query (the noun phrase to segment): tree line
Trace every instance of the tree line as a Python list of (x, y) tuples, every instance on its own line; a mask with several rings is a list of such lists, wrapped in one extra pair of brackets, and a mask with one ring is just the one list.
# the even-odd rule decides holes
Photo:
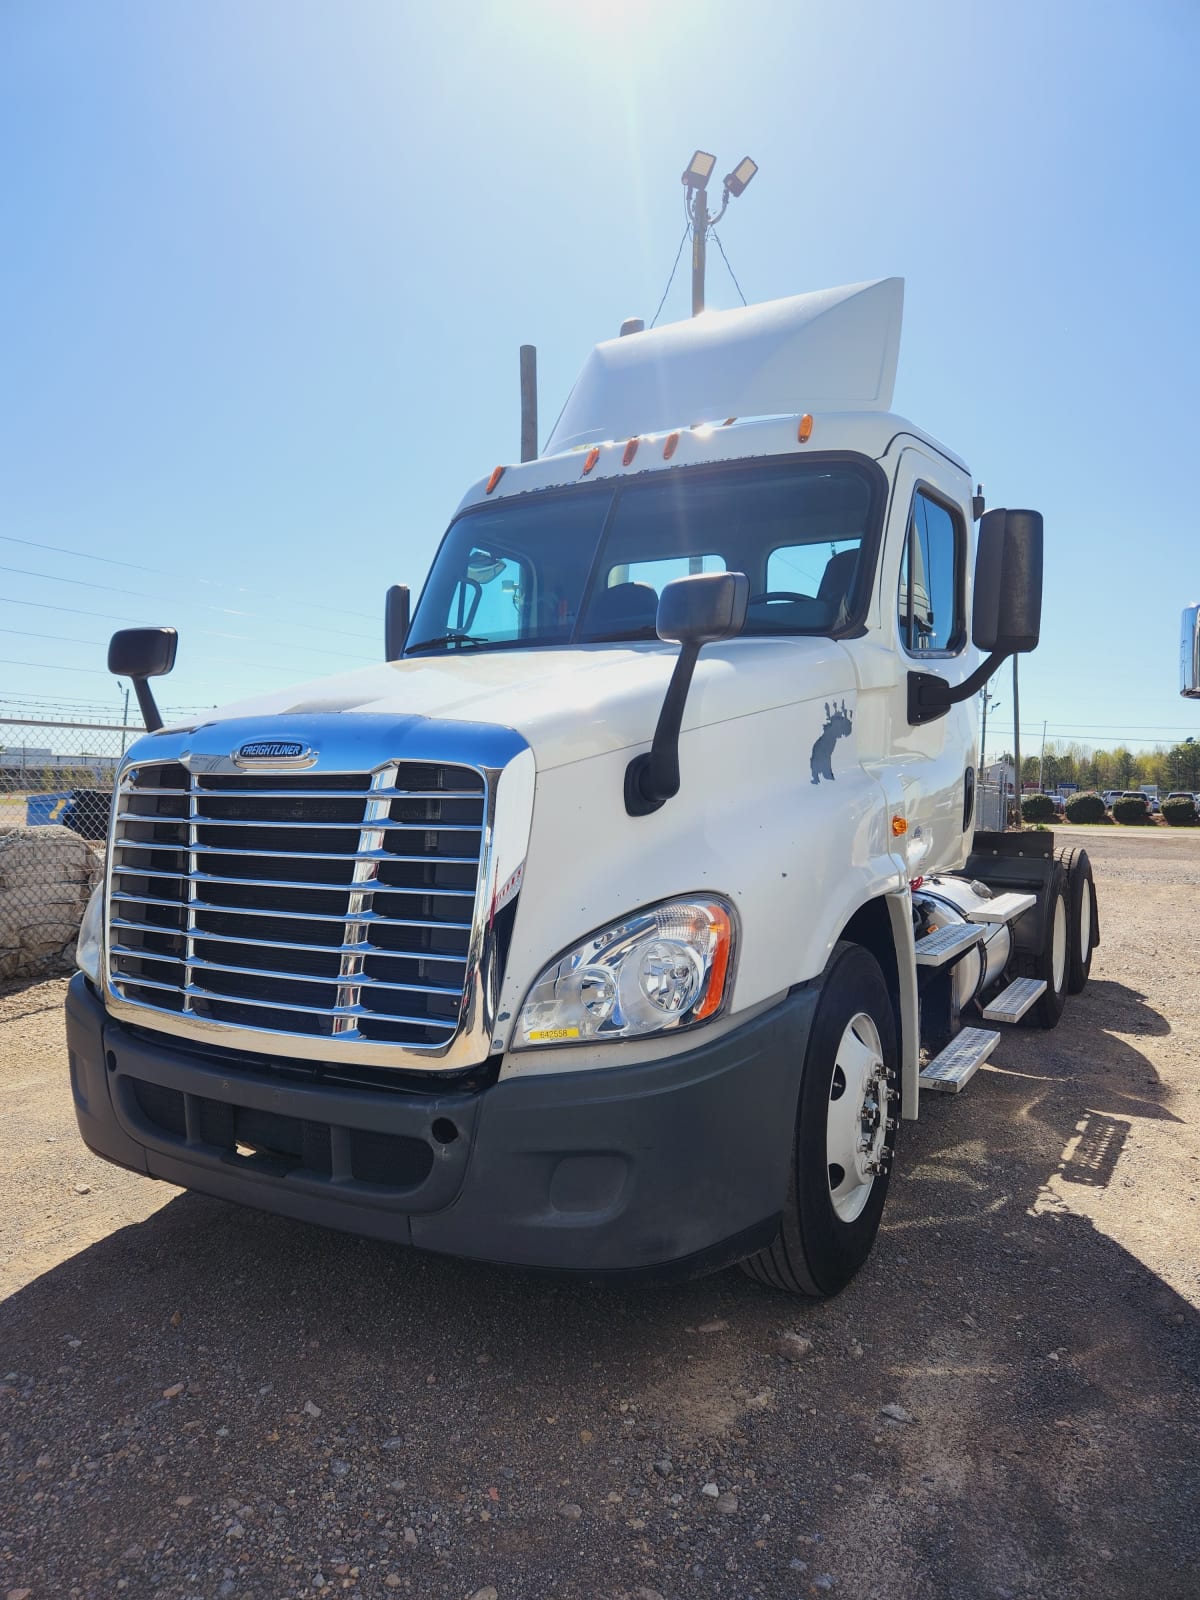
[[(1121, 744), (1115, 748), (1094, 750), (1080, 743), (1047, 743), (1040, 764), (1042, 789), (1053, 792), (1063, 784), (1075, 784), (1082, 790), (1131, 789), (1154, 783), (1164, 792), (1175, 790), (1200, 791), (1200, 743), (1190, 739), (1170, 747), (1160, 746), (1151, 751), (1133, 752)], [(1022, 784), (1036, 784), (1039, 779), (1039, 755), (1022, 755)], [(1001, 759), (1011, 765), (1014, 756), (1009, 749)]]

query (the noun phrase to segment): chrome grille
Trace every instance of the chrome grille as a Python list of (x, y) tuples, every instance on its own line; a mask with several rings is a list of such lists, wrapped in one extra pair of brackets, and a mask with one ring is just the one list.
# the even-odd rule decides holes
[(487, 789), (483, 773), (465, 766), (414, 761), (392, 763), (369, 773), (192, 773), (180, 762), (163, 761), (132, 766), (121, 777), (115, 809), (109, 897), (109, 984), (119, 999), (177, 1016), (280, 1033), (435, 1050), (449, 1043), (460, 1026), (470, 974), (473, 923), (487, 815)]

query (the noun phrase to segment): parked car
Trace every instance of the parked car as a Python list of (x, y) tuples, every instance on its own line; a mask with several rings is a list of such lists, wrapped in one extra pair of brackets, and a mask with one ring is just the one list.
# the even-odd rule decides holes
[(1114, 798), (1140, 800), (1145, 807), (1147, 816), (1153, 815), (1154, 807), (1151, 797), (1140, 790), (1119, 792)]

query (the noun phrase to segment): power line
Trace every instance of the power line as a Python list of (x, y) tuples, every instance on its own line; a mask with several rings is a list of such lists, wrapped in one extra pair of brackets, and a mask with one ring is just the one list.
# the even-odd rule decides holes
[(724, 250), (723, 244), (715, 227), (710, 230), (713, 238), (718, 245), (718, 249), (744, 307), (748, 303)]
[[(103, 620), (137, 623), (142, 619), (114, 614), (100, 613), (43, 602), (37, 602), (0, 596), (0, 604), (28, 606), (76, 616), (80, 615)], [(363, 661), (375, 661), (377, 657), (305, 644), (298, 646), (300, 653), (318, 653), (345, 659)], [(270, 647), (276, 642), (253, 634), (244, 635), (202, 628), (197, 630), (202, 636), (251, 642), (260, 642)], [(293, 645), (296, 641), (287, 641), (285, 647)]]
[[(0, 565), (0, 571), (33, 577), (37, 579), (121, 594), (129, 598), (140, 598), (168, 604), (187, 604), (176, 597), (165, 598), (95, 582)], [(230, 607), (207, 605), (200, 601), (201, 608), (220, 614), (261, 618), (268, 621), (272, 620), (262, 614)], [(339, 636), (362, 640), (364, 636), (361, 631), (353, 632), (330, 627), (326, 624), (308, 623), (308, 627)]]
[(24, 630), (0, 628), (0, 634), (43, 639), (59, 642), (73, 642), (98, 647), (103, 646), (107, 641), (92, 639), (83, 639), (76, 636), (66, 636), (47, 634)]
[(107, 675), (102, 669), (69, 667), (56, 664), (23, 661), (7, 658), (0, 658), (0, 664), (27, 667), (37, 670), (50, 670), (63, 671), (89, 675)]
[(651, 329), (655, 326), (671, 287), (682, 253), (683, 246), (690, 230), (690, 221), (685, 226), (673, 265), (660, 301), (650, 325)]
[[(10, 535), (0, 535), (0, 541), (15, 543), (22, 546), (48, 551), (168, 578), (175, 582), (201, 583), (209, 587), (218, 588), (241, 594), (258, 594), (260, 591), (243, 586), (218, 582), (207, 578), (191, 576), (185, 579), (164, 569), (63, 547), (44, 542), (25, 539)], [(292, 599), (294, 603), (338, 611), (343, 614), (374, 620), (370, 615), (346, 608), (328, 607), (324, 603), (296, 597), (271, 595), (270, 598)]]

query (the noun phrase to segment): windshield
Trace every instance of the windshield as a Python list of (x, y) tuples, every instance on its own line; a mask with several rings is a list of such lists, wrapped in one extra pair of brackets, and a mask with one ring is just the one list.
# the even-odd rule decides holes
[(744, 634), (837, 634), (859, 623), (870, 591), (878, 532), (882, 475), (866, 462), (805, 460), (730, 464), (657, 473), (630, 480), (531, 493), (470, 509), (450, 525), (414, 615), (405, 654), (654, 639), (658, 597), (666, 583), (689, 574), (728, 570), (745, 572), (752, 588)]

